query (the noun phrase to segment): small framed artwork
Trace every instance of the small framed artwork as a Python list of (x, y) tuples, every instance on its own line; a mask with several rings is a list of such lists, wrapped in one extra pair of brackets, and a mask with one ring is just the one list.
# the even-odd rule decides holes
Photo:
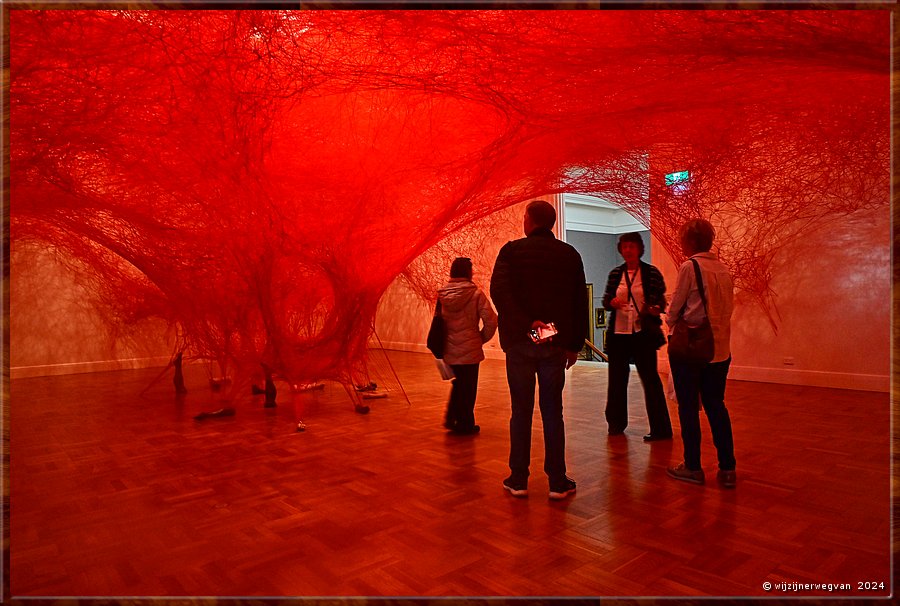
[[(589, 335), (587, 341), (594, 343), (594, 328), (590, 321), (591, 317), (591, 313), (590, 304), (593, 300), (593, 283), (586, 283), (586, 294), (588, 303), (589, 303), (587, 311), (588, 315), (588, 319)], [(587, 360), (593, 360), (593, 353), (587, 345), (585, 345), (579, 354), (578, 359)]]
[(596, 310), (596, 315), (595, 324), (597, 328), (601, 328), (607, 326), (607, 318), (606, 309), (602, 307), (598, 307)]

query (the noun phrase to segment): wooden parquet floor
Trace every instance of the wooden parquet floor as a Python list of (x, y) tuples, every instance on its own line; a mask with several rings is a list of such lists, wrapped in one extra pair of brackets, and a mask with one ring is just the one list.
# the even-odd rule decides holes
[[(700, 487), (668, 479), (664, 466), (680, 459), (680, 441), (644, 444), (647, 425), (638, 378), (633, 372), (629, 389), (631, 424), (624, 437), (607, 437), (604, 416), (606, 367), (579, 364), (568, 374), (565, 401), (569, 474), (579, 482), (576, 496), (562, 502), (548, 501), (539, 418), (536, 412), (529, 499), (514, 499), (500, 488), (507, 471), (509, 403), (502, 360), (483, 362), (476, 416), (483, 432), (475, 437), (450, 436), (440, 427), (449, 384), (440, 381), (429, 355), (395, 352), (389, 354), (411, 402), (396, 394), (373, 401), (370, 415), (356, 414), (344, 388), (333, 384), (303, 394), (308, 431), (296, 434), (293, 406), (263, 409), (261, 396), (240, 398), (234, 417), (194, 421), (194, 414), (223, 406), (200, 367), (186, 367), (189, 395), (177, 402), (169, 377), (138, 396), (160, 369), (19, 379), (10, 383), (11, 477), (10, 591), (14, 596), (668, 596), (873, 597), (891, 594), (890, 493), (890, 402), (887, 394), (730, 381), (726, 398), (733, 420), (739, 476), (737, 490), (723, 490), (714, 482), (715, 456), (705, 420), (703, 453), (708, 483)], [(763, 583), (849, 583), (849, 590), (764, 591)], [(858, 583), (883, 583), (875, 590), (860, 590)], [(284, 384), (278, 401), (290, 402)], [(675, 403), (669, 403), (677, 433)]]

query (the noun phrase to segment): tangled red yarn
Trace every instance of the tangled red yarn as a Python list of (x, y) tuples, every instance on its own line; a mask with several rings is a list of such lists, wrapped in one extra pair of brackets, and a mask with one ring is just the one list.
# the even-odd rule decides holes
[[(890, 158), (889, 74), (889, 11), (139, 11), (17, 10), (10, 13), (11, 236), (13, 247), (36, 245), (63, 251), (78, 262), (116, 323), (159, 317), (179, 326), (186, 347), (196, 355), (248, 368), (263, 362), (292, 380), (350, 379), (352, 365), (363, 359), (378, 300), (391, 282), (425, 251), (454, 232), (517, 202), (554, 193), (589, 193), (614, 201), (643, 220), (676, 259), (680, 257), (676, 228), (687, 218), (708, 217), (719, 229), (720, 254), (735, 273), (737, 287), (769, 309), (771, 272), (781, 245), (837, 216), (889, 204)], [(688, 188), (666, 186), (664, 174), (690, 170)]]

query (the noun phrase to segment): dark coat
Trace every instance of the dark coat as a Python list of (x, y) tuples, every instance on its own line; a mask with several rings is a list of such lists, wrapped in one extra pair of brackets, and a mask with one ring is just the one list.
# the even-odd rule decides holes
[[(667, 303), (665, 296), (666, 286), (661, 272), (653, 265), (640, 261), (639, 265), (643, 287), (644, 301), (646, 306), (659, 305), (661, 312), (665, 311)], [(608, 325), (610, 331), (615, 332), (616, 310), (610, 304), (611, 300), (616, 297), (616, 292), (626, 267), (625, 263), (614, 268), (610, 272), (602, 302), (604, 308), (611, 311)], [(641, 321), (643, 328), (661, 332), (661, 319), (655, 316), (642, 315)]]
[(580, 255), (572, 246), (557, 239), (550, 229), (535, 229), (527, 237), (509, 242), (502, 247), (498, 255), (491, 280), (490, 293), (498, 312), (500, 341), (503, 351), (531, 342), (529, 335), (533, 322), (537, 320), (556, 325), (558, 332), (551, 342), (570, 352), (580, 352), (588, 335), (589, 307), (583, 263)]

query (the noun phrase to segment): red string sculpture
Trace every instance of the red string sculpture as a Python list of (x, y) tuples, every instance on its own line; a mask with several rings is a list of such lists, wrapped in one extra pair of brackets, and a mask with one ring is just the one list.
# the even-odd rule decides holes
[[(247, 373), (263, 364), (294, 382), (334, 378), (351, 385), (365, 354), (378, 300), (399, 273), (423, 284), (435, 278), (410, 263), (446, 237), (517, 202), (560, 192), (587, 193), (611, 199), (643, 221), (676, 259), (680, 257), (676, 228), (687, 218), (707, 216), (719, 227), (720, 254), (734, 272), (738, 288), (771, 311), (770, 277), (784, 243), (842, 214), (889, 204), (889, 123), (890, 13), (886, 11), (244, 11), (10, 10), (10, 91), (11, 243), (16, 255), (37, 247), (61, 252), (104, 304), (111, 322), (126, 324), (157, 316), (179, 327), (182, 349)], [(665, 174), (689, 170), (690, 180), (679, 186), (665, 185)]]

